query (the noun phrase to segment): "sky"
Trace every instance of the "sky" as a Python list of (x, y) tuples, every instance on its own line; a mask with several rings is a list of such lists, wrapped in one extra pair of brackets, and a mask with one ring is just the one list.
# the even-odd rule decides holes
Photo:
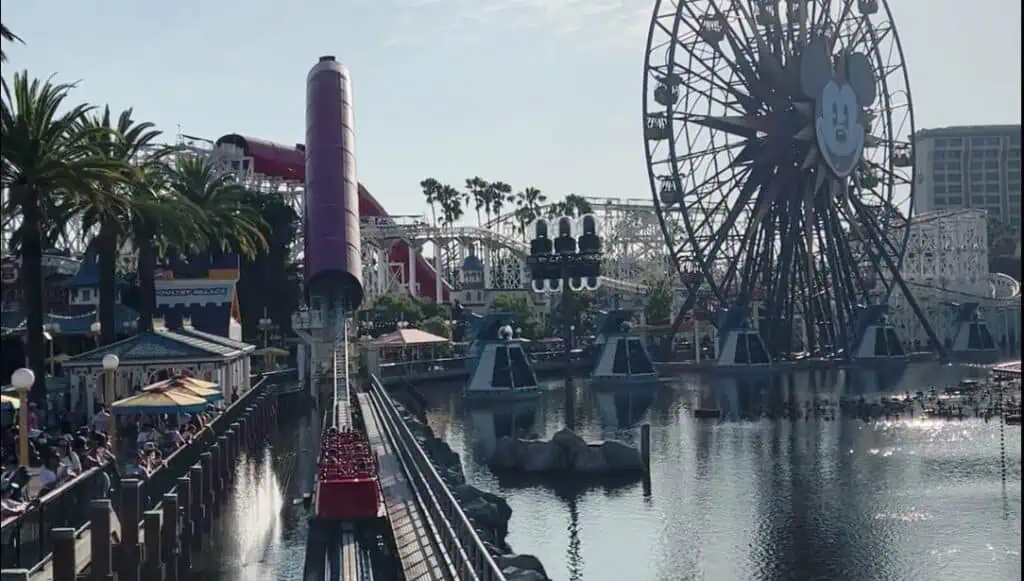
[[(555, 200), (569, 193), (604, 198), (650, 198), (642, 135), (643, 59), (653, 0), (251, 0), (103, 1), (6, 0), (2, 21), (25, 41), (25, 46), (9, 46), (7, 69), (28, 69), (34, 76), (81, 82), (72, 95), (75, 101), (135, 110), (139, 118), (156, 122), (171, 142), (178, 132), (212, 139), (232, 132), (293, 145), (304, 140), (305, 75), (321, 54), (337, 55), (353, 76), (358, 178), (394, 215), (427, 211), (418, 183), (427, 176), (461, 187), (467, 176), (506, 181), (518, 190), (533, 185)], [(905, 53), (918, 129), (961, 124), (1021, 123), (1021, 0), (889, 0)]]

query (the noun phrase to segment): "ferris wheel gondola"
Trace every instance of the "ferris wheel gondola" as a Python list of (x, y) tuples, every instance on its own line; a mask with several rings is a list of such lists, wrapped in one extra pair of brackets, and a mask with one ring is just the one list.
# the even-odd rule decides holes
[(848, 355), (858, 339), (856, 328), (866, 308), (882, 313), (892, 293), (902, 292), (934, 342), (938, 341), (899, 274), (913, 210), (913, 112), (902, 50), (888, 6), (880, 0), (656, 0), (649, 33), (644, 88), (644, 138), (654, 202), (667, 245), (689, 291), (676, 324), (695, 306), (697, 294), (712, 295), (720, 312), (733, 311), (723, 321), (750, 326), (750, 308), (757, 303), (762, 314), (755, 325), (772, 358), (801, 350), (824, 356)]

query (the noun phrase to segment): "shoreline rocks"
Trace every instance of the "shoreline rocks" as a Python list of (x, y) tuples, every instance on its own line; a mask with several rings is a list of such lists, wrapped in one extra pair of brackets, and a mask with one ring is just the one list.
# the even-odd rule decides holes
[(640, 451), (626, 444), (615, 441), (586, 442), (582, 437), (567, 429), (562, 429), (554, 434), (550, 440), (534, 439), (523, 439), (506, 436), (499, 439), (488, 463), (494, 470), (517, 471), (534, 474), (573, 473), (584, 475), (631, 475), (642, 476), (645, 469)]
[(504, 498), (467, 484), (460, 456), (443, 440), (436, 437), (428, 425), (421, 407), (412, 408), (417, 411), (412, 413), (400, 399), (412, 404), (408, 393), (392, 399), (410, 430), (431, 459), (483, 542), (508, 581), (549, 581), (543, 566), (535, 556), (515, 553), (506, 541), (512, 510)]

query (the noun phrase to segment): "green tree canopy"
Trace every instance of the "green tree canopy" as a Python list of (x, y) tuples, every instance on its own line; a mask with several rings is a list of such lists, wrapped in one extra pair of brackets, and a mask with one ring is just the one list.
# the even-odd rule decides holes
[(491, 310), (495, 312), (506, 312), (511, 313), (514, 326), (521, 330), (521, 335), (528, 339), (539, 339), (542, 331), (542, 327), (531, 306), (527, 297), (510, 294), (498, 294), (492, 301)]

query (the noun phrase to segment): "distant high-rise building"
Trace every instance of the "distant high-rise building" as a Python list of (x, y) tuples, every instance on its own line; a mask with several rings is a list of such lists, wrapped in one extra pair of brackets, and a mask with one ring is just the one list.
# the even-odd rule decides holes
[(916, 159), (915, 212), (960, 208), (983, 209), (989, 215), (1017, 228), (1021, 227), (1021, 125), (993, 125), (963, 126), (921, 130), (915, 135), (914, 148)]

